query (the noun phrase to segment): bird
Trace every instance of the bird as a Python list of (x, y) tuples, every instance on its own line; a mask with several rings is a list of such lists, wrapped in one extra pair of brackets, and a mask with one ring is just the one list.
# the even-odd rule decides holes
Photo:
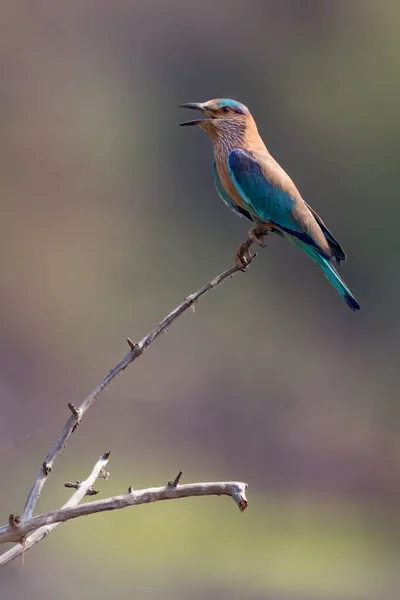
[(237, 269), (245, 270), (251, 259), (250, 247), (254, 243), (264, 246), (264, 237), (272, 233), (284, 238), (303, 250), (318, 266), (335, 289), (352, 310), (357, 311), (361, 307), (335, 268), (347, 259), (342, 247), (314, 209), (306, 203), (291, 178), (268, 151), (260, 135), (255, 121), (249, 110), (244, 104), (232, 99), (220, 98), (202, 102), (194, 102), (182, 104), (178, 107), (199, 111), (204, 118), (179, 123), (183, 126), (197, 126), (204, 130), (212, 140), (214, 153), (212, 173), (216, 189), (223, 202), (237, 215), (250, 221), (252, 225), (246, 241), (238, 247), (235, 257)]

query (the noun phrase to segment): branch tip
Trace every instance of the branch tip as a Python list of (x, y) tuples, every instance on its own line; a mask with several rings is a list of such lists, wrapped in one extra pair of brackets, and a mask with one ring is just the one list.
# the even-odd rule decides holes
[(101, 459), (107, 461), (109, 460), (111, 454), (111, 450), (106, 452), (102, 455)]
[(248, 506), (248, 501), (246, 497), (245, 491), (247, 490), (248, 486), (247, 484), (241, 484), (237, 489), (233, 491), (232, 496), (233, 499), (239, 508), (240, 512), (244, 512), (244, 511)]

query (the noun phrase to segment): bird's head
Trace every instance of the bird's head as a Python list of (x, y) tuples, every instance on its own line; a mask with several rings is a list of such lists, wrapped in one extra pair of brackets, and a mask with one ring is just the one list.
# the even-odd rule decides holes
[(187, 126), (194, 125), (199, 126), (203, 129), (213, 138), (225, 135), (240, 134), (244, 132), (249, 122), (253, 120), (248, 108), (244, 105), (237, 101), (229, 99), (215, 99), (200, 103), (189, 103), (180, 105), (180, 107), (199, 111), (206, 117), (202, 119), (197, 119), (181, 123), (180, 126)]

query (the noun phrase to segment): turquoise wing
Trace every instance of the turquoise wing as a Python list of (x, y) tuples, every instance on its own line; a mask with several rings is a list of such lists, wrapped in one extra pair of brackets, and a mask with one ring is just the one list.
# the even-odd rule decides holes
[(250, 152), (240, 149), (235, 149), (228, 155), (228, 168), (233, 182), (238, 192), (262, 221), (274, 223), (283, 231), (314, 247), (319, 248), (312, 237), (302, 228), (300, 223), (293, 217), (293, 212), (296, 202), (291, 196), (279, 187), (271, 184), (264, 175), (260, 165)]

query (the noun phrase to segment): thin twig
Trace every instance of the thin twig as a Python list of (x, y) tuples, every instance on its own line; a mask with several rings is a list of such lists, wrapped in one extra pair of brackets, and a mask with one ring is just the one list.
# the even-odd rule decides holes
[[(0, 528), (0, 540), (4, 541), (19, 542), (18, 544), (0, 556), (0, 567), (5, 565), (29, 549), (49, 534), (61, 521), (48, 523), (45, 521), (37, 527), (26, 529), (26, 526), (33, 521), (33, 518), (18, 524), (18, 535), (15, 537), (8, 537), (8, 533), (16, 528), (11, 524)], [(85, 481), (81, 482), (78, 488), (67, 502), (63, 506), (61, 510), (69, 510), (78, 504), (91, 488), (108, 462), (110, 455), (109, 451), (100, 457), (89, 476)], [(30, 531), (34, 532), (28, 535)]]
[[(52, 470), (54, 461), (64, 448), (67, 441), (81, 421), (84, 414), (103, 391), (107, 388), (117, 375), (121, 373), (131, 363), (144, 353), (144, 352), (154, 341), (160, 335), (189, 308), (193, 306), (201, 297), (240, 271), (235, 265), (216, 277), (197, 291), (185, 298), (183, 302), (170, 313), (149, 333), (139, 342), (135, 343), (129, 338), (127, 339), (130, 349), (123, 359), (113, 367), (103, 379), (83, 401), (78, 408), (71, 403), (68, 404), (71, 414), (60, 435), (47, 455), (36, 476), (27, 498), (21, 520), (23, 522), (31, 518), (35, 506), (48, 476)], [(250, 262), (256, 256), (252, 255)]]
[[(240, 482), (203, 482), (180, 485), (166, 485), (162, 487), (134, 491), (129, 490), (126, 494), (105, 499), (73, 506), (69, 503), (61, 509), (39, 515), (21, 523), (21, 526), (17, 529), (11, 526), (6, 526), (0, 529), (0, 543), (9, 542), (21, 542), (30, 532), (46, 528), (51, 528), (62, 522), (88, 515), (108, 511), (159, 501), (200, 496), (223, 495), (230, 496), (238, 506), (242, 513), (248, 505), (246, 497), (247, 484)], [(26, 538), (25, 549), (27, 549), (27, 544), (32, 536)], [(3, 563), (0, 556), (0, 567)]]

